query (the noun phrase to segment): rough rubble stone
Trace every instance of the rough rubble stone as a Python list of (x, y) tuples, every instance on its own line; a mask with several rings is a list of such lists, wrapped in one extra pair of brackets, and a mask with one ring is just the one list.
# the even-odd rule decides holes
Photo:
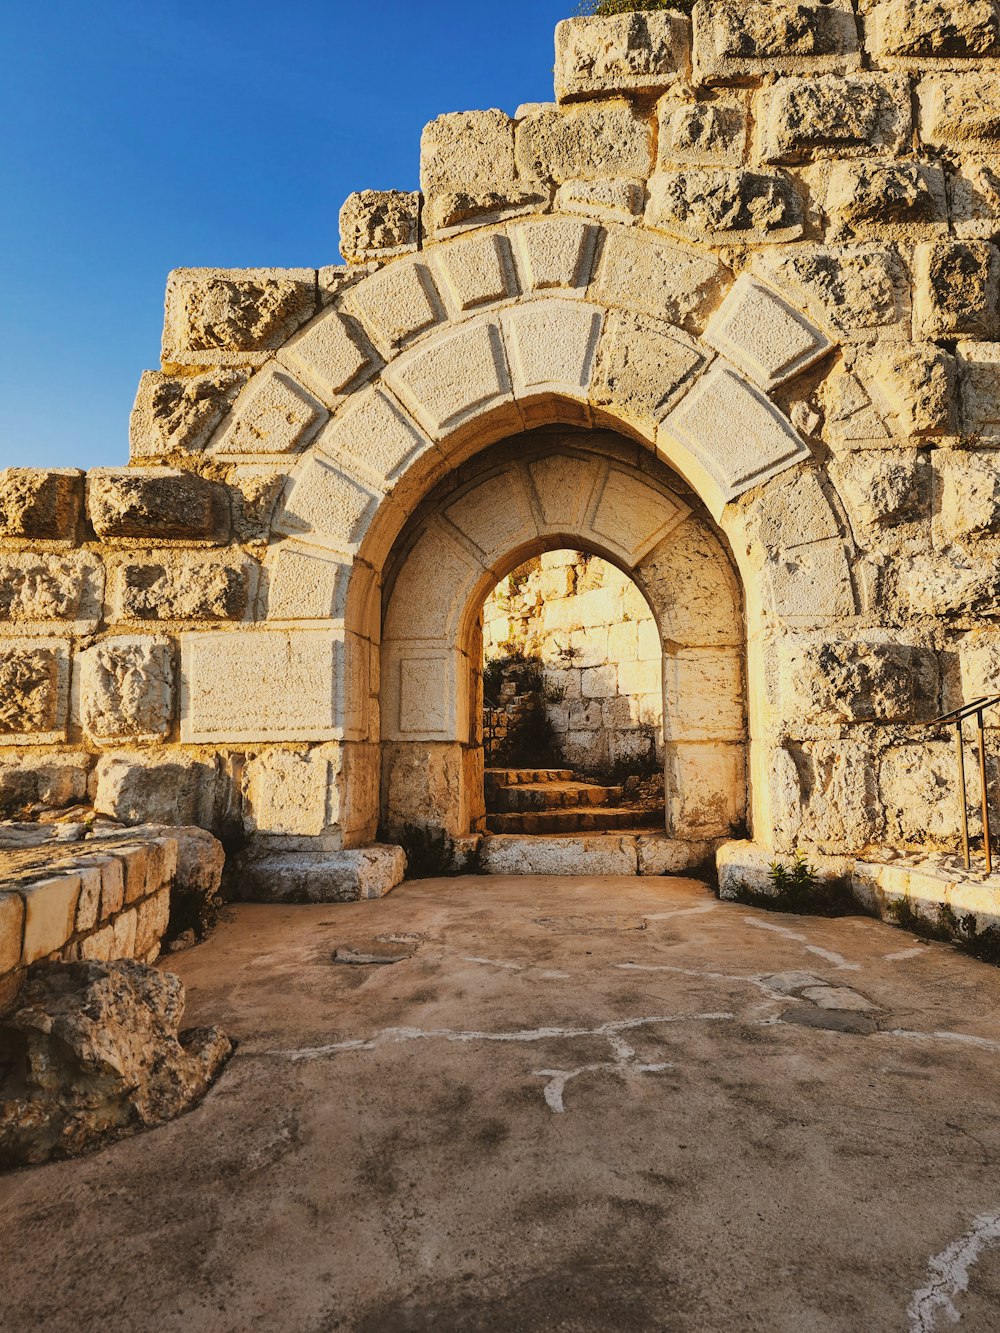
[(914, 309), (915, 335), (930, 340), (960, 337), (991, 339), (1000, 335), (1000, 251), (995, 245), (982, 241), (969, 240), (960, 242), (944, 241), (918, 246), (915, 262), (915, 300)]
[(169, 732), (172, 717), (173, 655), (169, 642), (150, 638), (117, 638), (106, 640), (81, 656), (81, 710), (83, 725), (90, 736), (98, 740), (162, 738)]
[(249, 610), (257, 566), (249, 560), (222, 561), (185, 555), (124, 562), (114, 573), (115, 602), (120, 619), (146, 621), (189, 620), (203, 621), (242, 620)]
[(236, 370), (221, 369), (210, 372), (181, 377), (150, 371), (143, 372), (130, 420), (131, 460), (159, 460), (180, 451), (191, 453), (200, 451), (228, 412), (246, 381), (246, 375)]
[(756, 262), (762, 275), (788, 299), (800, 303), (821, 326), (838, 335), (840, 340), (868, 340), (875, 336), (902, 338), (905, 324), (907, 335), (910, 310), (910, 279), (898, 253), (892, 249), (866, 245), (862, 246), (804, 246), (765, 252)]
[(350, 264), (365, 263), (372, 259), (385, 258), (416, 250), (419, 243), (421, 195), (413, 192), (366, 190), (349, 195), (340, 212), (341, 253)]
[[(960, 828), (960, 816), (955, 769), (956, 764), (954, 746), (949, 740), (895, 746), (885, 753), (879, 766), (877, 800), (884, 809), (886, 819), (885, 834), (891, 846), (917, 845), (926, 847), (929, 841), (954, 842)], [(970, 824), (975, 828), (974, 800), (970, 805)]]
[(559, 183), (572, 179), (599, 179), (619, 177), (645, 178), (651, 171), (653, 158), (652, 125), (624, 100), (565, 107), (542, 108), (518, 122), (515, 135), (515, 152), (518, 171), (524, 178)]
[(270, 535), (272, 515), (287, 481), (287, 474), (273, 466), (243, 466), (233, 468), (229, 475), (229, 484), (232, 508), (233, 535), (240, 544), (266, 543)]
[(958, 357), (962, 428), (971, 438), (1000, 435), (1000, 344), (967, 342), (959, 345)]
[(690, 63), (691, 22), (674, 11), (625, 13), (604, 17), (570, 18), (556, 26), (556, 97), (562, 102), (616, 93), (652, 95), (663, 91), (687, 75)]
[(95, 806), (96, 812), (128, 826), (145, 825), (213, 827), (221, 782), (216, 766), (179, 751), (152, 754), (110, 753), (102, 756), (97, 764)]
[(421, 139), (421, 187), (425, 200), (423, 215), (424, 227), (430, 235), (493, 215), (524, 211), (549, 200), (541, 192), (536, 181), (519, 179), (514, 160), (514, 121), (503, 112), (494, 110), (443, 115), (426, 126)]
[(229, 538), (230, 522), (228, 491), (221, 484), (207, 480), (193, 473), (164, 468), (123, 469), (92, 469), (87, 476), (87, 502), (90, 519), (98, 536), (105, 540), (145, 541), (159, 543), (173, 541), (222, 543)]
[(881, 75), (857, 75), (846, 78), (829, 76), (808, 80), (793, 78), (780, 80), (761, 94), (758, 110), (760, 125), (758, 130), (764, 160), (776, 164), (792, 164), (823, 157), (870, 156), (877, 153), (898, 154), (908, 147), (911, 131), (908, 88), (904, 79)]
[(617, 221), (628, 221), (642, 215), (645, 198), (645, 182), (637, 179), (621, 177), (595, 181), (573, 180), (565, 182), (558, 190), (556, 199), (557, 211), (564, 213), (581, 213), (589, 217), (605, 215)]
[(0, 624), (18, 626), (48, 622), (76, 622), (82, 628), (95, 629), (99, 618), (104, 586), (103, 566), (89, 553), (49, 555), (25, 552), (0, 557)]
[(693, 241), (710, 236), (728, 236), (748, 242), (786, 240), (799, 236), (802, 230), (802, 208), (791, 181), (780, 174), (742, 171), (690, 169), (674, 172), (660, 172), (651, 179), (647, 221), (651, 227), (672, 231)]
[(836, 164), (832, 172), (825, 206), (832, 222), (836, 240), (860, 234), (884, 234), (886, 229), (900, 235), (919, 234), (930, 224), (938, 224), (943, 228), (947, 223), (947, 201), (944, 173), (939, 166), (911, 162), (851, 161)]
[(955, 450), (938, 452), (935, 459), (937, 471), (942, 475), (944, 483), (941, 498), (941, 524), (950, 539), (965, 539), (1000, 535), (1000, 453), (990, 450), (973, 451)]
[(995, 0), (904, 0), (885, 0), (876, 5), (868, 21), (873, 34), (875, 48), (884, 57), (929, 57), (933, 58), (991, 56), (1000, 55), (1000, 17)]
[(316, 271), (303, 269), (269, 270), (177, 269), (168, 276), (166, 314), (163, 342), (163, 361), (169, 363), (186, 360), (207, 364), (233, 355), (238, 363), (247, 354), (278, 346), (314, 313), (318, 305)]
[(19, 644), (0, 643), (0, 737), (55, 733), (64, 727), (66, 702), (64, 657), (54, 646), (38, 646), (22, 640)]
[(874, 401), (893, 430), (902, 436), (933, 437), (952, 434), (957, 421), (957, 366), (954, 356), (932, 344), (914, 345), (889, 343), (876, 348), (861, 361), (862, 376)]
[(819, 721), (829, 724), (860, 722), (903, 722), (912, 718), (914, 707), (914, 682), (910, 648), (892, 644), (828, 642), (816, 644), (795, 645), (786, 651), (783, 668), (785, 687), (794, 699), (790, 714), (804, 721)]
[(18, 1010), (0, 1025), (0, 1170), (79, 1155), (128, 1134), (164, 1123), (188, 1110), (205, 1094), (231, 1052), (232, 1045), (219, 1027), (180, 1032), (185, 993), (179, 978), (133, 962), (102, 963), (85, 962), (39, 968), (29, 979), (20, 996)]
[(918, 82), (918, 92), (921, 110), (921, 136), (925, 144), (994, 153), (1000, 136), (1000, 118), (996, 113), (997, 95), (1000, 78), (995, 70), (978, 70), (967, 73), (929, 75)]
[(0, 764), (0, 819), (10, 819), (28, 812), (35, 806), (59, 809), (80, 803), (86, 798), (89, 765), (87, 756), (59, 756), (53, 755), (40, 762), (36, 760), (19, 760)]
[(658, 105), (657, 165), (663, 170), (682, 164), (737, 167), (743, 164), (747, 146), (747, 107), (737, 94), (728, 98), (720, 95), (710, 101), (692, 102), (672, 96), (663, 97)]
[(761, 4), (747, 4), (740, 0), (703, 0), (694, 11), (694, 55), (696, 79), (711, 83), (752, 81), (776, 70), (845, 72), (860, 65), (858, 34), (851, 0), (833, 0), (829, 3), (774, 0)]
[(860, 540), (864, 526), (891, 527), (925, 518), (929, 515), (929, 490), (926, 477), (927, 470), (911, 451), (871, 450), (850, 455), (839, 462), (836, 471), (837, 487), (847, 502)]
[(46, 540), (75, 542), (81, 516), (83, 489), (81, 472), (76, 470), (54, 470), (12, 467), (0, 470), (0, 539)]

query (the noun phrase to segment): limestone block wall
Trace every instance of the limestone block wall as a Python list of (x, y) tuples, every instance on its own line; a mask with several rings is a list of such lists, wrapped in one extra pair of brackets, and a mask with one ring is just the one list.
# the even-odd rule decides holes
[[(570, 20), (558, 27), (555, 102), (439, 116), (421, 136), (419, 192), (359, 192), (344, 205), (343, 264), (306, 269), (178, 270), (169, 278), (161, 366), (144, 374), (132, 415), (132, 465), (82, 474), (14, 468), (0, 478), (0, 791), (35, 800), (75, 800), (87, 790), (110, 815), (193, 820), (293, 854), (364, 847), (375, 837), (398, 771), (423, 772), (412, 745), (434, 743), (451, 755), (426, 803), (449, 806), (449, 826), (471, 826), (475, 813), (454, 797), (459, 766), (473, 790), (476, 760), (467, 689), (432, 727), (407, 733), (398, 709), (436, 688), (458, 661), (394, 628), (392, 649), (382, 641), (388, 569), (398, 567), (410, 520), (432, 491), (466, 486), (477, 457), (497, 442), (553, 425), (626, 436), (708, 515), (737, 572), (745, 610), (749, 823), (759, 844), (785, 851), (798, 842), (832, 854), (954, 840), (958, 829), (947, 734), (921, 729), (939, 711), (994, 688), (1000, 662), (1000, 130), (1000, 12), (992, 0), (698, 0), (691, 18), (665, 12)], [(563, 523), (531, 510), (542, 548), (628, 549), (630, 511), (608, 501), (611, 531), (594, 532), (584, 497)], [(488, 563), (494, 583), (526, 556), (514, 526), (478, 554), (460, 532), (441, 547)], [(676, 605), (701, 595), (695, 559), (677, 577)], [(456, 555), (452, 595), (464, 598)]]
[(609, 562), (569, 550), (545, 553), (501, 581), (483, 608), (484, 657), (487, 662), (515, 652), (540, 662), (543, 672), (546, 712), (558, 750), (566, 764), (585, 774), (663, 764), (665, 756), (663, 718), (663, 651), (654, 615), (634, 582)]
[[(0, 873), (4, 882), (0, 897), (0, 1013), (12, 1005), (30, 967), (48, 961), (136, 959), (155, 962), (170, 919), (170, 896), (178, 874), (178, 839), (168, 836), (119, 837), (73, 847), (52, 845), (51, 829), (42, 828), (37, 838), (25, 827), (15, 836), (6, 833), (0, 842)], [(216, 888), (221, 874), (221, 857), (216, 868)]]

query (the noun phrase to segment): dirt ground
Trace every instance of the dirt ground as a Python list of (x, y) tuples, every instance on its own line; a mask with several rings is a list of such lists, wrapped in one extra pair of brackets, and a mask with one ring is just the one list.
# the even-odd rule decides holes
[[(187, 982), (190, 1023), (220, 1022), (241, 1045), (205, 1103), (183, 1119), (90, 1157), (0, 1178), (0, 1327), (7, 1333), (136, 1333), (396, 1331), (759, 1330), (771, 1333), (926, 1333), (955, 1326), (972, 1333), (1000, 1328), (1000, 971), (865, 918), (826, 920), (781, 916), (716, 902), (703, 885), (684, 880), (474, 878), (406, 884), (383, 902), (333, 907), (241, 907), (207, 944), (166, 961)], [(393, 964), (333, 960), (337, 951), (407, 957)]]

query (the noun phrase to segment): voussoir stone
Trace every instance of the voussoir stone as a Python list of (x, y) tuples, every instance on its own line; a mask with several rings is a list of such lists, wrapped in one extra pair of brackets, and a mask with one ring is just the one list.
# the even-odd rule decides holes
[(36, 468), (6, 468), (0, 472), (0, 539), (48, 540), (72, 543), (76, 538), (82, 510), (83, 488), (83, 474), (76, 470), (51, 470)]
[(691, 32), (690, 21), (674, 11), (625, 13), (606, 17), (569, 18), (556, 26), (556, 97), (563, 102), (616, 93), (657, 94), (685, 77), (689, 72)]
[(229, 539), (230, 513), (228, 493), (223, 485), (205, 479), (193, 473), (162, 468), (122, 469), (92, 469), (87, 475), (87, 501), (89, 517), (98, 536), (104, 540), (203, 542), (218, 544)]
[(203, 1096), (232, 1050), (229, 1040), (219, 1028), (179, 1030), (184, 1008), (184, 989), (178, 977), (133, 962), (89, 962), (43, 967), (30, 976), (21, 994), (17, 1012), (5, 1020), (3, 1034), (25, 1053), (6, 1085), (0, 1082), (0, 1168), (8, 1169), (78, 1155), (136, 1131), (164, 1123), (187, 1110)]

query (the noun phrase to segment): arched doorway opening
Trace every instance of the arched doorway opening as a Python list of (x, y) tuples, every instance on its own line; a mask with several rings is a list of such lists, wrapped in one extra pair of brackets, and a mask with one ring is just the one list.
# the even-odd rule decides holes
[(662, 657), (664, 806), (662, 830), (670, 839), (702, 842), (730, 837), (744, 826), (747, 806), (746, 777), (745, 634), (741, 588), (723, 538), (689, 486), (647, 451), (613, 432), (551, 427), (515, 436), (475, 455), (427, 496), (414, 513), (391, 551), (384, 584), (379, 703), (381, 720), (381, 825), (387, 836), (402, 837), (408, 828), (440, 829), (451, 838), (486, 829), (482, 719), (482, 607), (495, 586), (531, 558), (569, 547), (608, 561), (635, 583), (654, 618)]
[(565, 834), (665, 828), (663, 652), (655, 617), (637, 585), (615, 565), (590, 552), (562, 549), (531, 558), (499, 583), (488, 596), (483, 606), (483, 746), (486, 769), (485, 796), (487, 832), (501, 834)]

